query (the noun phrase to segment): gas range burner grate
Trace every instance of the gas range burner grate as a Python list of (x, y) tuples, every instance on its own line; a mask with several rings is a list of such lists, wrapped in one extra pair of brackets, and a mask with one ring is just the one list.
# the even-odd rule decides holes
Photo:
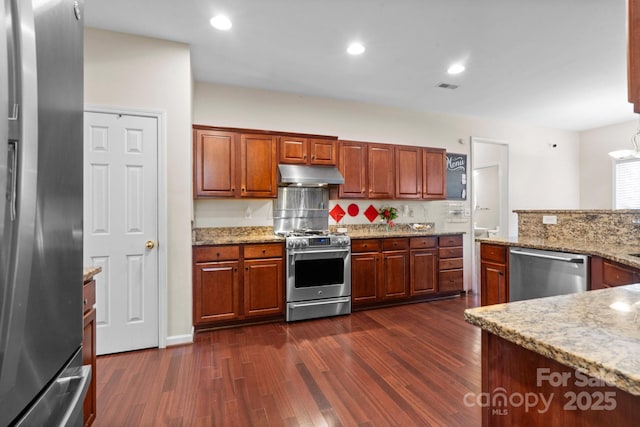
[(302, 236), (324, 236), (329, 235), (329, 234), (328, 230), (318, 230), (304, 229), (300, 229), (298, 230), (294, 230), (288, 233), (287, 232), (287, 236), (297, 237)]

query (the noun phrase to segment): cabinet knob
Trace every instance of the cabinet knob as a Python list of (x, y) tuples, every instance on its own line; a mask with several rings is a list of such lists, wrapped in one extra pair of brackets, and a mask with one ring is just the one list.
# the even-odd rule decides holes
[(231, 191), (234, 192), (235, 192), (235, 188), (232, 188)]
[(220, 253), (219, 252), (215, 254), (217, 255), (215, 256), (220, 257)]
[(86, 299), (83, 300), (83, 305), (87, 305), (88, 304), (88, 300)]
[(244, 193), (246, 191), (245, 188), (241, 188), (241, 191)]

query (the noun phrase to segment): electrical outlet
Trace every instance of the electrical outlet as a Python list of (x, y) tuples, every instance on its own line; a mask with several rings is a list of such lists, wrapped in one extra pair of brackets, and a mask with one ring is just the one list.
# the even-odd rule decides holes
[(557, 224), (557, 216), (553, 215), (543, 215), (543, 216), (542, 220), (543, 224)]

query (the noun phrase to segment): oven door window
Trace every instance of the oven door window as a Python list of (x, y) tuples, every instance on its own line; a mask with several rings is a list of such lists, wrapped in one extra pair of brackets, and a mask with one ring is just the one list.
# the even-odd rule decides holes
[(295, 288), (305, 288), (319, 286), (344, 284), (344, 258), (325, 258), (323, 259), (295, 260)]

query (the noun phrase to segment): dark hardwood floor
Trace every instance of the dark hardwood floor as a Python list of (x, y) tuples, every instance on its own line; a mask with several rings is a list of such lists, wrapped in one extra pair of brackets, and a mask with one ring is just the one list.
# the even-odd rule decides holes
[(463, 322), (463, 309), (478, 305), (476, 296), (468, 295), (458, 298), (359, 312), (346, 316), (291, 323), (274, 323), (198, 333), (193, 345), (140, 351), (99, 357), (97, 363), (97, 418), (94, 426), (443, 426), (478, 426), (481, 422), (480, 407), (466, 407), (462, 397), (469, 392), (481, 392), (480, 351), (480, 329)]

